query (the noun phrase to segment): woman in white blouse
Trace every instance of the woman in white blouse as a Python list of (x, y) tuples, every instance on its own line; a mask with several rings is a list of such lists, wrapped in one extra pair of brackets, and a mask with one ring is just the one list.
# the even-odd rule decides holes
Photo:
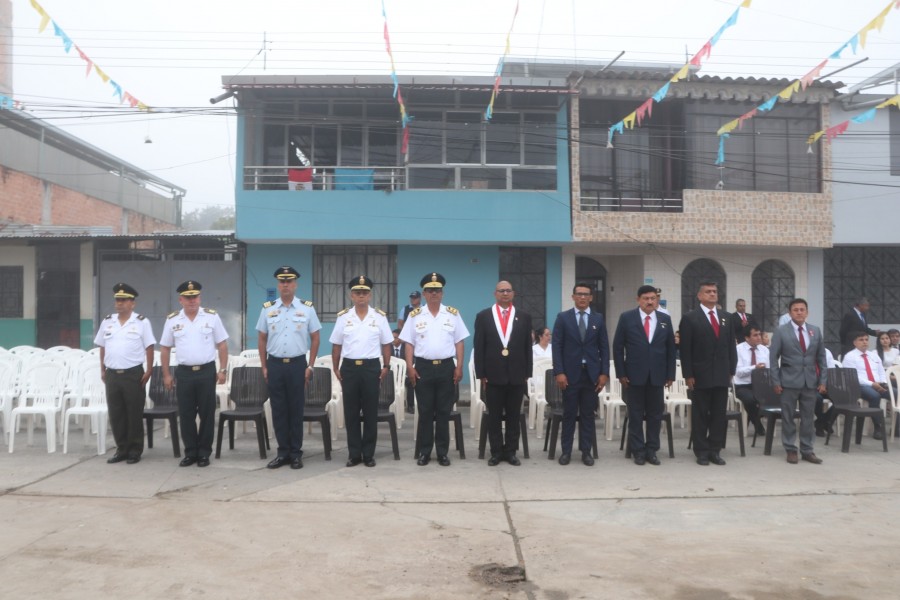
[(534, 358), (552, 358), (551, 341), (552, 334), (548, 327), (543, 327), (535, 330), (534, 334), (536, 342), (533, 346), (533, 354)]
[(877, 352), (882, 361), (884, 368), (886, 369), (897, 364), (900, 357), (900, 350), (893, 348), (891, 344), (890, 335), (886, 332), (879, 332), (877, 339)]

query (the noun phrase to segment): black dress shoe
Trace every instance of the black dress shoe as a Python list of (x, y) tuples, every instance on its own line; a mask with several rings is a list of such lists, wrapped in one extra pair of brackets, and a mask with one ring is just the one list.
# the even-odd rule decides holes
[(571, 455), (569, 454), (565, 454), (565, 453), (560, 455), (558, 461), (560, 465), (567, 465), (569, 464), (571, 459)]
[(449, 458), (445, 455), (443, 456), (438, 456), (437, 459), (439, 465), (442, 466), (450, 466), (450, 462)]
[(132, 456), (128, 456), (126, 460), (126, 464), (135, 464), (141, 461), (141, 455), (130, 455)]
[(370, 458), (365, 458), (363, 462), (366, 467), (374, 467), (376, 466), (376, 462), (374, 458), (372, 457), (368, 457)]
[(488, 466), (492, 467), (497, 466), (501, 462), (501, 458), (498, 456), (491, 456), (488, 460), (487, 462)]
[(697, 456), (696, 461), (698, 465), (709, 466), (710, 462), (707, 456)]
[(268, 463), (266, 466), (269, 469), (276, 469), (281, 467), (289, 463), (290, 459), (285, 456), (278, 456)]
[(815, 433), (816, 437), (826, 437), (826, 433), (824, 429), (824, 428), (816, 426)]
[(111, 457), (105, 461), (109, 464), (112, 464), (120, 462), (127, 460), (127, 456), (125, 455), (115, 454), (115, 455)]
[(197, 460), (197, 466), (202, 468), (210, 465), (210, 461), (208, 457), (199, 457)]
[(709, 455), (709, 461), (710, 463), (722, 466), (726, 464), (726, 460), (722, 459), (718, 452), (714, 452)]
[(290, 460), (290, 468), (294, 470), (303, 468), (303, 464), (302, 459), (301, 457), (297, 457)]
[(185, 456), (179, 463), (179, 467), (187, 467), (193, 465), (198, 461), (197, 457), (189, 456)]
[(634, 455), (633, 460), (636, 465), (644, 465), (646, 462), (645, 456), (641, 455)]
[(346, 466), (348, 467), (352, 467), (356, 466), (362, 462), (362, 459), (358, 457), (354, 457), (356, 458), (351, 458), (347, 460)]
[(506, 460), (510, 465), (515, 466), (521, 466), (521, 462), (520, 461), (515, 454), (511, 454), (507, 456)]
[(585, 452), (583, 453), (582, 454), (582, 463), (587, 466), (593, 466), (594, 464), (594, 460), (590, 453), (589, 452)]
[(430, 455), (420, 455), (417, 461), (417, 465), (420, 466), (425, 466), (429, 464), (430, 460)]
[(658, 466), (661, 464), (660, 461), (655, 453), (654, 453), (647, 455), (646, 460), (647, 463)]

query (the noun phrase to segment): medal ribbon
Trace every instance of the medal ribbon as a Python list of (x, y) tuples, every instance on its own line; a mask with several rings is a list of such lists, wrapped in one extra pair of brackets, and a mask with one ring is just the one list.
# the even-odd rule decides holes
[(510, 318), (513, 317), (514, 307), (510, 305), (506, 318), (504, 319), (499, 305), (495, 305), (496, 312), (495, 317), (495, 322), (497, 325), (499, 334), (504, 348), (508, 347), (509, 340), (511, 335), (511, 328), (508, 327)]

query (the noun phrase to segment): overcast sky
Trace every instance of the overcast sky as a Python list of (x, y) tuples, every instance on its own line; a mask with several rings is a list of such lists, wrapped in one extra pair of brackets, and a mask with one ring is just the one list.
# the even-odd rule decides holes
[[(52, 26), (38, 34), (40, 17), (27, 0), (13, 0), (14, 64), (14, 98), (25, 102), (32, 113), (111, 153), (186, 189), (185, 212), (211, 204), (233, 205), (235, 118), (227, 115), (230, 101), (211, 107), (209, 98), (221, 93), (221, 76), (239, 74), (389, 74), (390, 67), (382, 36), (381, 0), (257, 1), (158, 0), (137, 3), (118, 0), (39, 0), (42, 6), (80, 49), (134, 97), (162, 112), (149, 114), (118, 105), (111, 86), (92, 73), (85, 78), (85, 64), (74, 50), (67, 55)], [(738, 6), (738, 0), (522, 0), (511, 38), (511, 56), (607, 62), (624, 50), (623, 61), (681, 65), (704, 44)], [(727, 30), (705, 62), (701, 74), (798, 78), (827, 57), (887, 6), (888, 0), (753, 0), (750, 10), (742, 10), (737, 25)], [(515, 0), (457, 0), (449, 3), (430, 0), (384, 0), (398, 74), (492, 75), (503, 49), (516, 4)], [(900, 10), (891, 10), (881, 32), (871, 31), (865, 48), (830, 62), (824, 74), (867, 57), (867, 61), (830, 78), (853, 85), (900, 61)], [(880, 90), (887, 94), (897, 93), (892, 86)]]

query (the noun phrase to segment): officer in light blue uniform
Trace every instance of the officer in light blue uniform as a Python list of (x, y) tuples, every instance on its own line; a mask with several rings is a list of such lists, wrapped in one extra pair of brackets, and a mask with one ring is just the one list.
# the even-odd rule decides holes
[[(266, 467), (274, 470), (289, 463), (292, 469), (302, 469), (303, 414), (305, 401), (305, 385), (312, 373), (311, 365), (315, 363), (319, 347), (321, 326), (312, 302), (300, 299), (295, 296), (299, 274), (293, 267), (283, 266), (276, 269), (274, 276), (278, 282), (279, 299), (264, 303), (257, 323), (258, 345), (263, 374), (267, 381), (276, 437), (278, 445), (277, 455)], [(309, 351), (309, 363), (306, 355)]]

